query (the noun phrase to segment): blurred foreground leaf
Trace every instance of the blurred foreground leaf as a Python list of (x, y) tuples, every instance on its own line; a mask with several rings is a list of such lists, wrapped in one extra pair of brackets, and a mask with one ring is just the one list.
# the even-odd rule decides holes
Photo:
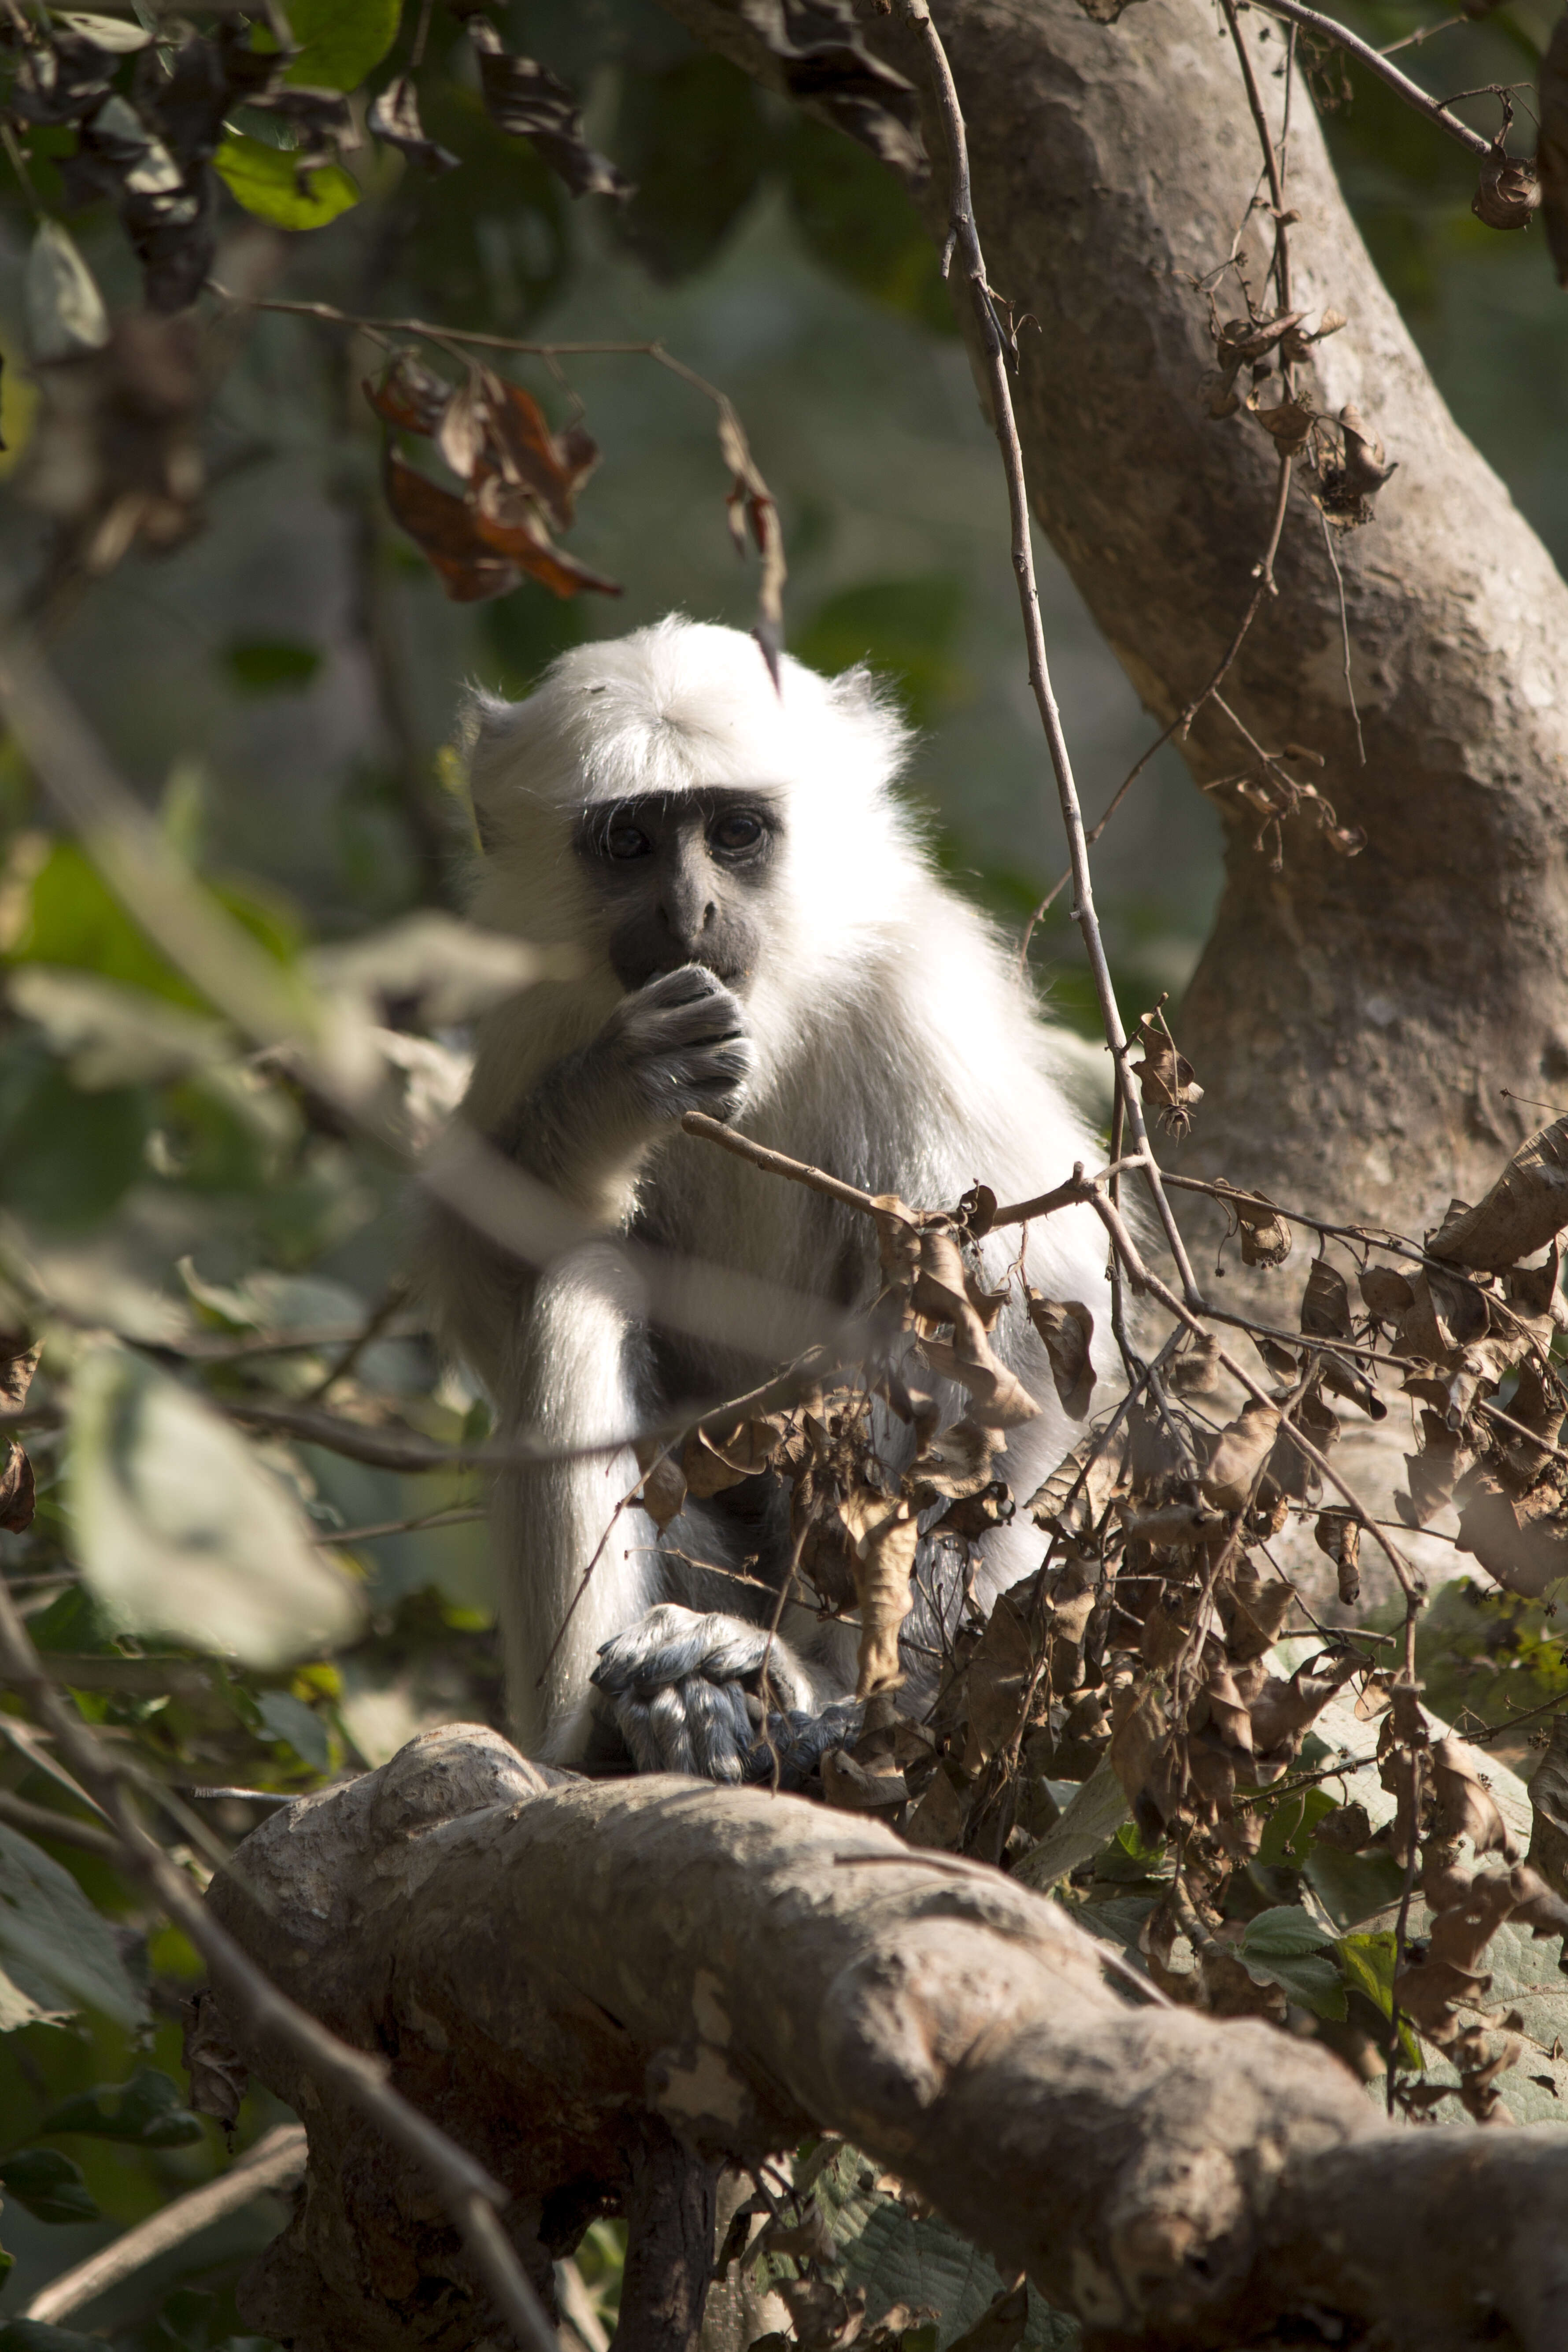
[(76, 1548), (85, 1577), (110, 1616), (124, 1630), (168, 1636), (260, 1666), (276, 1666), (332, 1647), (355, 1634), (363, 1617), (362, 1598), (312, 1542), (302, 1514), (239, 1435), (195, 1393), (119, 1348), (104, 1347), (89, 1353), (77, 1376), (68, 1476)]
[(110, 1928), (69, 1873), (26, 1838), (0, 1823), (0, 2032), (45, 2017), (57, 2017), (90, 2007), (127, 2028), (146, 2022), (146, 2001), (126, 1972)]

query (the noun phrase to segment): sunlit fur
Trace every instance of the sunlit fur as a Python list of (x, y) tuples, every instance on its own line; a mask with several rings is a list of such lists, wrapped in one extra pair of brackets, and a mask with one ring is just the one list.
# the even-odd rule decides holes
[[(571, 842), (584, 806), (639, 793), (748, 782), (783, 791), (786, 830), (770, 885), (766, 953), (743, 994), (760, 1066), (737, 1125), (742, 1132), (865, 1187), (924, 1206), (952, 1203), (979, 1178), (1005, 1200), (1039, 1192), (1100, 1154), (1064, 1090), (1056, 1046), (1016, 968), (1016, 952), (936, 872), (916, 821), (893, 791), (909, 740), (901, 722), (861, 672), (828, 682), (786, 658), (777, 693), (753, 641), (736, 631), (670, 619), (623, 639), (574, 648), (522, 704), (474, 703), (469, 774), (486, 854), (471, 911), (477, 923), (585, 951), (584, 976), (535, 988), (484, 1023), (468, 1110), (479, 1127), (493, 1129), (561, 1055), (593, 1038), (620, 994)], [(653, 1558), (651, 1523), (625, 1512), (547, 1668), (568, 1604), (637, 1466), (628, 1453), (500, 1482), (495, 1533), (511, 1707), (525, 1746), (556, 1758), (574, 1754), (597, 1647), (662, 1598), (734, 1608)], [(634, 1429), (658, 1411), (633, 1280), (611, 1253), (590, 1248), (531, 1283), (501, 1282), (458, 1231), (435, 1237), (435, 1275), (454, 1338), (493, 1391), (504, 1424), (577, 1444)], [(866, 1219), (673, 1130), (589, 1206), (607, 1233), (645, 1230), (665, 1244), (806, 1292), (873, 1295), (876, 1260)], [(1040, 1220), (1029, 1234), (1028, 1275), (1041, 1292), (1091, 1306), (1102, 1369), (1107, 1323), (1103, 1236), (1089, 1211)], [(1045, 1408), (1039, 1420), (1014, 1433), (1003, 1467), (1023, 1499), (1072, 1442), (1041, 1347), (1015, 1302), (999, 1326), (996, 1344)], [(1040, 1538), (1024, 1523), (989, 1538), (978, 1586), (985, 1598), (1038, 1564)], [(842, 1636), (797, 1614), (819, 1697), (838, 1694), (851, 1671)], [(1019, 1247), (1016, 1228), (985, 1244), (985, 1269), (998, 1285)], [(724, 1394), (755, 1371), (714, 1358), (708, 1388)], [(699, 1528), (682, 1547), (699, 1553), (711, 1534)]]

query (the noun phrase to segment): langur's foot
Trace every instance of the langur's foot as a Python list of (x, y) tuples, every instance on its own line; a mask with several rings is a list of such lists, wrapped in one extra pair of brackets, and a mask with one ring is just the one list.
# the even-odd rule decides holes
[[(772, 1777), (772, 1750), (760, 1736), (763, 1714), (762, 1678), (766, 1661), (769, 1710), (780, 1752), (793, 1752), (796, 1726), (813, 1723), (806, 1710), (812, 1695), (788, 1646), (775, 1638), (770, 1645), (767, 1628), (720, 1613), (700, 1613), (671, 1602), (658, 1606), (601, 1648), (591, 1679), (638, 1770), (673, 1772), (732, 1783)], [(847, 1734), (841, 1730), (824, 1745), (837, 1744)], [(760, 1744), (763, 1767), (754, 1764)]]
[(793, 1793), (805, 1788), (816, 1770), (825, 1753), (851, 1744), (861, 1733), (863, 1708), (853, 1700), (833, 1703), (815, 1716), (799, 1711), (771, 1718), (765, 1733), (760, 1733), (745, 1761), (744, 1779), (749, 1782), (773, 1785)]

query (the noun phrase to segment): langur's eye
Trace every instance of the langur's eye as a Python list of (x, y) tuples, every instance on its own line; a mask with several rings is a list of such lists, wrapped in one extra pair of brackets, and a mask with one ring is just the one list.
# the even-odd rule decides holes
[(650, 854), (652, 845), (645, 833), (637, 826), (629, 823), (622, 823), (611, 826), (603, 836), (603, 851), (611, 859), (619, 862), (632, 861)]
[(732, 811), (717, 818), (710, 829), (710, 837), (711, 845), (717, 849), (732, 853), (749, 850), (757, 846), (763, 836), (764, 828), (762, 820), (752, 813), (745, 811)]

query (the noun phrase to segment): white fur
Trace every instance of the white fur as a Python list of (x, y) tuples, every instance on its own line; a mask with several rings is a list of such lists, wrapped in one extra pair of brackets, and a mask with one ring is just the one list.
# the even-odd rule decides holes
[[(785, 824), (765, 957), (742, 998), (760, 1066), (737, 1127), (758, 1140), (919, 1206), (951, 1204), (978, 1178), (1005, 1200), (1038, 1192), (1100, 1155), (1063, 1087), (1057, 1048), (1016, 968), (1015, 951), (937, 875), (911, 815), (894, 794), (906, 732), (861, 673), (829, 683), (786, 657), (776, 693), (754, 642), (736, 631), (671, 618), (618, 641), (581, 646), (557, 661), (534, 696), (515, 707), (479, 698), (472, 709), (470, 776), (487, 855), (473, 904), (475, 920), (537, 940), (585, 946), (589, 966), (578, 981), (544, 983), (484, 1022), (468, 1112), (482, 1129), (497, 1124), (563, 1055), (594, 1037), (620, 994), (571, 843), (581, 811), (596, 802), (705, 784), (753, 782), (783, 793)], [(661, 1596), (649, 1523), (626, 1511), (547, 1672), (544, 1656), (617, 1499), (637, 1475), (628, 1456), (531, 1474), (500, 1496), (497, 1531), (512, 1706), (527, 1745), (571, 1753), (596, 1647)], [(636, 1303), (584, 1257), (555, 1267), (534, 1288), (475, 1277), (465, 1243), (440, 1240), (437, 1274), (458, 1341), (496, 1391), (506, 1423), (579, 1444), (635, 1428), (655, 1407)], [(873, 1262), (865, 1219), (675, 1130), (632, 1169), (603, 1215), (607, 1230), (651, 1221), (664, 1243), (805, 1292), (825, 1293), (847, 1264), (867, 1293)], [(1047, 1295), (1090, 1305), (1102, 1370), (1109, 1331), (1103, 1237), (1091, 1212), (1077, 1210), (1037, 1223), (1029, 1234), (1029, 1278)], [(1000, 1326), (1001, 1350), (1046, 1409), (1013, 1435), (1004, 1468), (1024, 1499), (1077, 1434), (1059, 1409), (1043, 1349), (1016, 1307)], [(1040, 1542), (1026, 1523), (990, 1538), (980, 1584), (989, 1595), (1037, 1564)], [(987, 1270), (998, 1282), (1018, 1247), (1016, 1229), (986, 1243)], [(828, 1696), (843, 1674), (842, 1645), (823, 1656), (818, 1696)], [(722, 1393), (731, 1367), (715, 1360), (712, 1385)]]

